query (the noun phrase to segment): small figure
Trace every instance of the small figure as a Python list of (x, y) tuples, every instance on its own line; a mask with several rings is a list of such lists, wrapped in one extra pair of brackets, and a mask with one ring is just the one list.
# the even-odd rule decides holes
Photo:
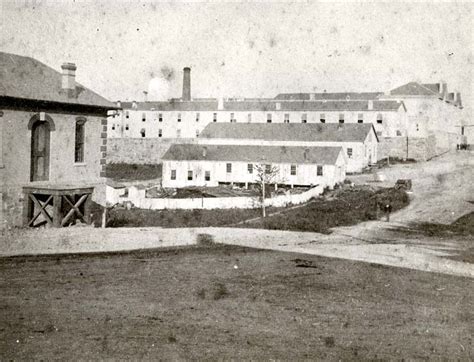
[(384, 211), (386, 215), (386, 221), (389, 222), (390, 220), (390, 214), (392, 210), (392, 208), (391, 204), (387, 203), (384, 207)]

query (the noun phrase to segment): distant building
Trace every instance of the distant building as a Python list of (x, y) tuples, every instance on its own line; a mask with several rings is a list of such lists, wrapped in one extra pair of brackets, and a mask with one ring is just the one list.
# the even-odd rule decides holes
[(163, 187), (172, 188), (195, 186), (216, 186), (224, 184), (233, 184), (247, 187), (252, 184), (258, 184), (257, 167), (276, 170), (274, 180), (274, 185), (307, 186), (314, 186), (318, 185), (332, 187), (345, 179), (345, 172), (346, 162), (342, 147), (313, 147), (277, 146), (224, 145), (173, 144), (163, 157), (163, 170), (162, 183)]
[[(75, 76), (76, 66), (71, 63), (63, 63), (61, 73), (32, 58), (0, 52), (0, 227), (22, 225), (22, 218), (32, 217), (32, 199), (22, 191), (24, 186), (51, 193), (51, 196), (35, 196), (39, 200), (43, 197), (44, 209), (39, 213), (39, 217), (55, 216), (48, 209), (62, 200), (52, 192), (68, 189), (70, 202), (76, 203), (74, 190), (82, 190), (86, 188), (94, 188), (94, 200), (101, 199), (100, 186), (104, 186), (107, 143), (107, 110), (116, 108), (114, 104), (76, 82)], [(87, 213), (83, 203), (80, 207), (82, 213)], [(61, 211), (59, 206), (54, 213)]]
[[(409, 152), (420, 156), (415, 158), (428, 159), (436, 155), (455, 149), (458, 144), (465, 143), (462, 126), (463, 118), (461, 94), (457, 92), (448, 93), (447, 83), (443, 82), (431, 84), (422, 84), (415, 82), (411, 82), (392, 90), (386, 95), (380, 96), (379, 99), (400, 101), (404, 103), (406, 107), (408, 120), (406, 129)], [(403, 156), (403, 150), (401, 150), (399, 156)], [(410, 145), (410, 140), (414, 141)]]
[(349, 173), (360, 172), (377, 161), (378, 138), (372, 124), (354, 124), (350, 123), (338, 124), (333, 123), (319, 124), (287, 124), (283, 123), (273, 124), (267, 124), (211, 123), (204, 129), (199, 138), (200, 144), (281, 146), (301, 146), (308, 147), (323, 146), (342, 147), (347, 159), (347, 166), (346, 171)]
[(109, 119), (109, 137), (123, 139), (131, 138), (174, 139), (194, 139), (199, 137), (206, 126), (211, 123), (335, 123), (339, 124), (354, 123), (367, 123), (372, 124), (379, 139), (379, 159), (387, 156), (425, 160), (451, 149), (456, 149), (457, 144), (462, 143), (462, 105), (460, 93), (448, 93), (443, 85), (410, 83), (385, 94), (381, 92), (309, 93), (282, 93), (273, 98), (252, 99), (248, 98), (208, 98), (192, 99), (190, 87), (190, 68), (185, 68), (183, 83), (183, 94), (182, 98), (159, 102), (118, 102), (117, 105), (123, 109)]

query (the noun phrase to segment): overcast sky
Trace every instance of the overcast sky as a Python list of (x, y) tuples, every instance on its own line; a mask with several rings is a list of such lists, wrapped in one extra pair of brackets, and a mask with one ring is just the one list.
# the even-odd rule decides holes
[(456, 89), (462, 92), (464, 104), (473, 101), (472, 81), (473, 49), (472, 3), (380, 3), (355, 2), (331, 3), (324, 2), (194, 3), (160, 2), (104, 2), (99, 4), (65, 0), (59, 2), (32, 0), (10, 4), (0, 3), (1, 25), (0, 50), (34, 57), (58, 70), (63, 60), (77, 63), (77, 80), (111, 100), (143, 100), (142, 92), (151, 86), (149, 99), (176, 97), (181, 95), (182, 67), (191, 66), (192, 97), (221, 96), (272, 97), (280, 92), (337, 91), (385, 91), (410, 81), (432, 82), (447, 81), (449, 91)]

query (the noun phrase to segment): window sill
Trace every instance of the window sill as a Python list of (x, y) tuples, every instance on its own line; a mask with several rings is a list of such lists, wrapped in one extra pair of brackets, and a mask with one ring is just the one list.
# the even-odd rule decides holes
[(87, 163), (74, 163), (74, 167), (83, 167), (87, 166)]

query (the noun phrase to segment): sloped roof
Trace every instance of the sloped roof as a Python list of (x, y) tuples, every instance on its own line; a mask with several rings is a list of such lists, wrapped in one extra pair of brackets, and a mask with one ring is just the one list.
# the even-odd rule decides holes
[(410, 82), (406, 84), (396, 88), (390, 91), (390, 95), (395, 95), (418, 96), (439, 96), (438, 92), (432, 90), (433, 85), (427, 84), (428, 86), (423, 85), (416, 82)]
[(133, 102), (121, 102), (121, 107), (124, 109), (132, 109), (136, 110), (141, 111), (148, 111), (152, 110), (159, 111), (208, 111), (217, 110), (218, 106), (217, 100), (213, 101), (206, 100), (190, 101), (172, 100), (170, 101), (144, 102), (136, 102), (137, 108), (135, 109), (133, 107)]
[(188, 144), (172, 144), (168, 150), (162, 158), (163, 160), (186, 161), (218, 161), (241, 162), (264, 163), (286, 163), (309, 164), (319, 164), (330, 165), (335, 164), (342, 149), (341, 147), (309, 147), (265, 146), (233, 145), (210, 145)]
[(208, 124), (201, 133), (199, 138), (222, 139), (242, 139), (255, 140), (278, 141), (329, 142), (364, 142), (370, 132), (375, 132), (372, 124), (346, 123), (342, 124), (336, 123), (307, 123), (305, 124), (299, 123), (221, 123), (216, 122)]
[(435, 93), (440, 93), (441, 91), (440, 86), (439, 88), (439, 83), (434, 83), (430, 84), (422, 84), (422, 86), (426, 88)]
[(62, 74), (52, 68), (33, 58), (2, 52), (0, 52), (0, 96), (10, 97), (14, 98), (83, 105), (100, 107), (110, 109), (118, 108), (115, 105), (91, 90), (76, 82), (76, 97), (69, 97), (67, 93), (62, 88)]
[[(280, 101), (263, 99), (259, 100), (225, 101), (223, 111), (243, 111), (241, 112), (252, 111), (270, 112), (281, 111), (342, 111), (369, 111), (368, 101)], [(136, 109), (133, 108), (133, 102), (122, 102), (120, 106), (124, 109), (133, 109), (139, 111), (148, 111), (152, 110), (159, 111), (218, 111), (218, 101), (164, 101), (162, 102), (136, 102)], [(373, 100), (373, 111), (398, 111), (403, 103), (392, 100)]]
[(355, 92), (342, 92), (338, 93), (281, 93), (277, 95), (274, 99), (279, 100), (310, 100), (312, 96), (314, 100), (375, 100), (384, 93), (382, 92), (363, 92), (359, 93)]

